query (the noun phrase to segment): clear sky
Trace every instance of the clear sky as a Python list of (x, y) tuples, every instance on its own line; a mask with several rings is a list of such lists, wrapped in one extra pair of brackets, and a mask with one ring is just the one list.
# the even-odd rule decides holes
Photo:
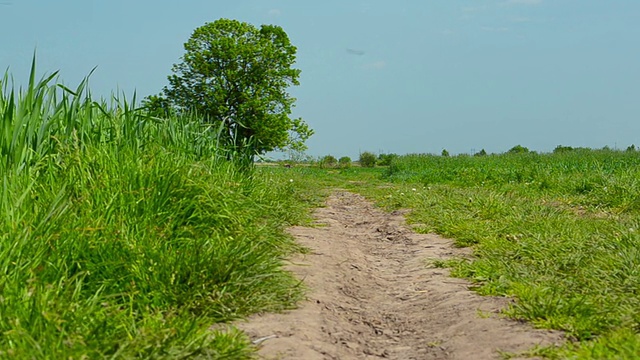
[(298, 48), (298, 68), (302, 69), (301, 86), (290, 90), (298, 100), (294, 115), (305, 118), (317, 134), (308, 142), (310, 155), (358, 156), (360, 151), (407, 153), (439, 153), (444, 148), (454, 154), (474, 151), (503, 152), (518, 144), (540, 151), (550, 151), (557, 145), (624, 148), (633, 143), (640, 146), (640, 0), (393, 0), (229, 0), (135, 1), (113, 0), (4, 0), (0, 2), (0, 69), (8, 68), (18, 83), (27, 78), (32, 53), (36, 48), (39, 74), (60, 70), (63, 82), (74, 86), (97, 65), (90, 85), (96, 95), (107, 96), (116, 89), (131, 95), (135, 89), (140, 97), (160, 92), (172, 67), (183, 53), (182, 45), (196, 27), (223, 17), (259, 24), (280, 24)]

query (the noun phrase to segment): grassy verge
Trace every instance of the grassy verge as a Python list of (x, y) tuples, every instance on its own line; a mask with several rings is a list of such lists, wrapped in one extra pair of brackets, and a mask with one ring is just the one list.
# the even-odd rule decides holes
[(6, 75), (0, 84), (0, 110), (0, 292), (0, 357), (86, 359), (113, 358), (246, 358), (253, 354), (247, 340), (239, 331), (211, 331), (211, 324), (233, 320), (258, 311), (275, 311), (291, 307), (301, 296), (300, 284), (281, 268), (281, 259), (297, 249), (284, 227), (305, 220), (307, 206), (300, 194), (303, 182), (291, 182), (285, 173), (274, 171), (247, 172), (224, 160), (229, 156), (216, 146), (215, 131), (190, 118), (152, 119), (123, 100), (95, 103), (82, 83), (75, 91), (56, 84), (53, 76), (36, 82), (34, 72), (25, 92), (14, 92)]
[(635, 152), (581, 151), (541, 155), (533, 154), (469, 157), (406, 156), (396, 160), (384, 175), (394, 186), (350, 186), (389, 208), (411, 208), (410, 221), (417, 224), (420, 231), (438, 233), (455, 239), (458, 246), (474, 246), (475, 260), (471, 262), (462, 260), (450, 262), (455, 275), (472, 280), (481, 294), (514, 297), (517, 301), (507, 312), (511, 317), (528, 321), (540, 327), (564, 330), (575, 341), (560, 349), (544, 349), (537, 352), (552, 358), (633, 358), (640, 353), (640, 219), (639, 154)]
[(451, 266), (454, 275), (470, 279), (481, 294), (513, 297), (517, 302), (505, 312), (513, 318), (530, 322), (539, 327), (565, 330), (571, 341), (563, 348), (534, 349), (529, 355), (543, 355), (550, 358), (601, 359), (636, 358), (640, 352), (640, 213), (638, 206), (640, 197), (639, 174), (640, 154), (636, 152), (578, 150), (553, 154), (507, 154), (499, 156), (471, 157), (406, 156), (394, 161), (389, 169), (359, 169), (307, 170), (321, 183), (360, 192), (388, 209), (412, 208), (409, 220), (422, 232), (435, 232), (454, 239), (458, 246), (473, 246), (475, 261), (458, 260), (439, 265)]

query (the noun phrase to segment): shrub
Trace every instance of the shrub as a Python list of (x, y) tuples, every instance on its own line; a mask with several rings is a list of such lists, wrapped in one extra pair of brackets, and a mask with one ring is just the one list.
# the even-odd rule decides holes
[(387, 166), (391, 165), (392, 160), (399, 156), (396, 154), (381, 154), (378, 156), (378, 160), (377, 164), (381, 166)]
[(553, 153), (559, 153), (572, 151), (575, 149), (570, 146), (566, 146), (558, 145), (553, 151)]
[(334, 156), (330, 155), (325, 155), (320, 161), (320, 166), (323, 167), (334, 167), (337, 163), (338, 162), (336, 158)]
[(365, 152), (361, 153), (359, 158), (359, 162), (362, 167), (375, 167), (377, 160), (376, 156), (373, 153), (369, 152)]
[(347, 168), (351, 166), (351, 162), (352, 162), (351, 158), (347, 156), (344, 156), (339, 159), (338, 164), (342, 167)]
[(487, 155), (487, 151), (486, 153), (485, 149), (483, 149), (478, 152), (473, 155), (475, 156), (485, 156)]
[(517, 145), (513, 147), (506, 153), (513, 154), (518, 154), (527, 153), (531, 151), (527, 148), (520, 145)]

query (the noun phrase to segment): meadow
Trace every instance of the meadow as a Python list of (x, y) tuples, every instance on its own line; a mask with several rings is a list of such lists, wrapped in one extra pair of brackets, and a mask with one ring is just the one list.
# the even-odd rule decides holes
[(254, 351), (245, 335), (230, 327), (211, 327), (261, 311), (276, 311), (292, 307), (303, 294), (302, 285), (280, 267), (287, 254), (299, 250), (284, 228), (306, 220), (308, 204), (287, 175), (263, 168), (259, 173), (234, 164), (233, 155), (217, 145), (217, 129), (188, 116), (155, 119), (136, 107), (136, 100), (117, 95), (109, 100), (93, 100), (85, 80), (74, 90), (61, 84), (55, 74), (37, 80), (34, 63), (28, 86), (16, 90), (8, 73), (0, 81), (0, 257), (0, 358), (34, 359), (167, 358), (248, 358)]
[(504, 311), (508, 317), (529, 322), (538, 327), (565, 331), (570, 341), (564, 347), (534, 349), (529, 355), (543, 355), (551, 358), (604, 359), (636, 358), (640, 352), (640, 154), (632, 149), (625, 151), (558, 148), (556, 152), (547, 154), (523, 153), (480, 156), (461, 155), (452, 157), (431, 155), (407, 155), (394, 159), (388, 168), (342, 170), (343, 186), (362, 193), (389, 209), (407, 208), (412, 210), (408, 219), (419, 232), (433, 232), (454, 239), (457, 246), (473, 248), (473, 258), (430, 263), (430, 266), (451, 267), (454, 275), (469, 279), (480, 294), (513, 298), (513, 305)]
[(108, 100), (92, 100), (86, 81), (73, 90), (59, 83), (55, 74), (36, 80), (34, 63), (28, 87), (16, 91), (7, 73), (0, 81), (0, 301), (0, 358), (62, 358), (69, 359), (120, 358), (250, 358), (255, 350), (243, 333), (225, 324), (254, 313), (277, 311), (294, 307), (304, 294), (304, 286), (281, 267), (285, 258), (301, 249), (285, 231), (288, 226), (309, 222), (309, 208), (319, 205), (329, 190), (339, 187), (359, 192), (387, 209), (410, 208), (409, 221), (419, 232), (435, 232), (454, 239), (457, 246), (473, 248), (473, 257), (426, 264), (451, 268), (454, 275), (471, 280), (478, 293), (514, 299), (504, 315), (542, 327), (565, 331), (571, 341), (559, 348), (533, 348), (529, 354), (552, 358), (599, 359), (635, 358), (640, 351), (640, 152), (560, 148), (550, 155), (527, 152), (480, 156), (409, 155), (389, 158), (388, 166), (373, 168), (352, 167), (345, 158), (318, 167), (308, 166), (248, 168), (233, 161), (235, 154), (218, 145), (219, 129), (187, 115), (156, 119), (120, 94)]

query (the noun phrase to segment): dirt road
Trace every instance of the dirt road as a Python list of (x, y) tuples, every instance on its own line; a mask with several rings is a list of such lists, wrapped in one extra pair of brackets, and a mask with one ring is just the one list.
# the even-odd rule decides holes
[(389, 214), (375, 208), (361, 196), (347, 192), (340, 192), (328, 198), (327, 207), (316, 210), (317, 227), (296, 227), (291, 230), (302, 244), (310, 248), (312, 253), (293, 259), (290, 269), (301, 277), (310, 289), (308, 300), (296, 310), (283, 314), (269, 314), (254, 317), (239, 326), (261, 344), (260, 355), (269, 359), (500, 359), (499, 351), (520, 352), (539, 344), (560, 343), (561, 334), (533, 329), (524, 324), (502, 318), (498, 313), (508, 300), (480, 296), (468, 290), (469, 285), (466, 281), (449, 277), (446, 270), (428, 266), (430, 260), (448, 258), (465, 250), (452, 248), (452, 241), (433, 235), (414, 234), (405, 224), (401, 213)]

